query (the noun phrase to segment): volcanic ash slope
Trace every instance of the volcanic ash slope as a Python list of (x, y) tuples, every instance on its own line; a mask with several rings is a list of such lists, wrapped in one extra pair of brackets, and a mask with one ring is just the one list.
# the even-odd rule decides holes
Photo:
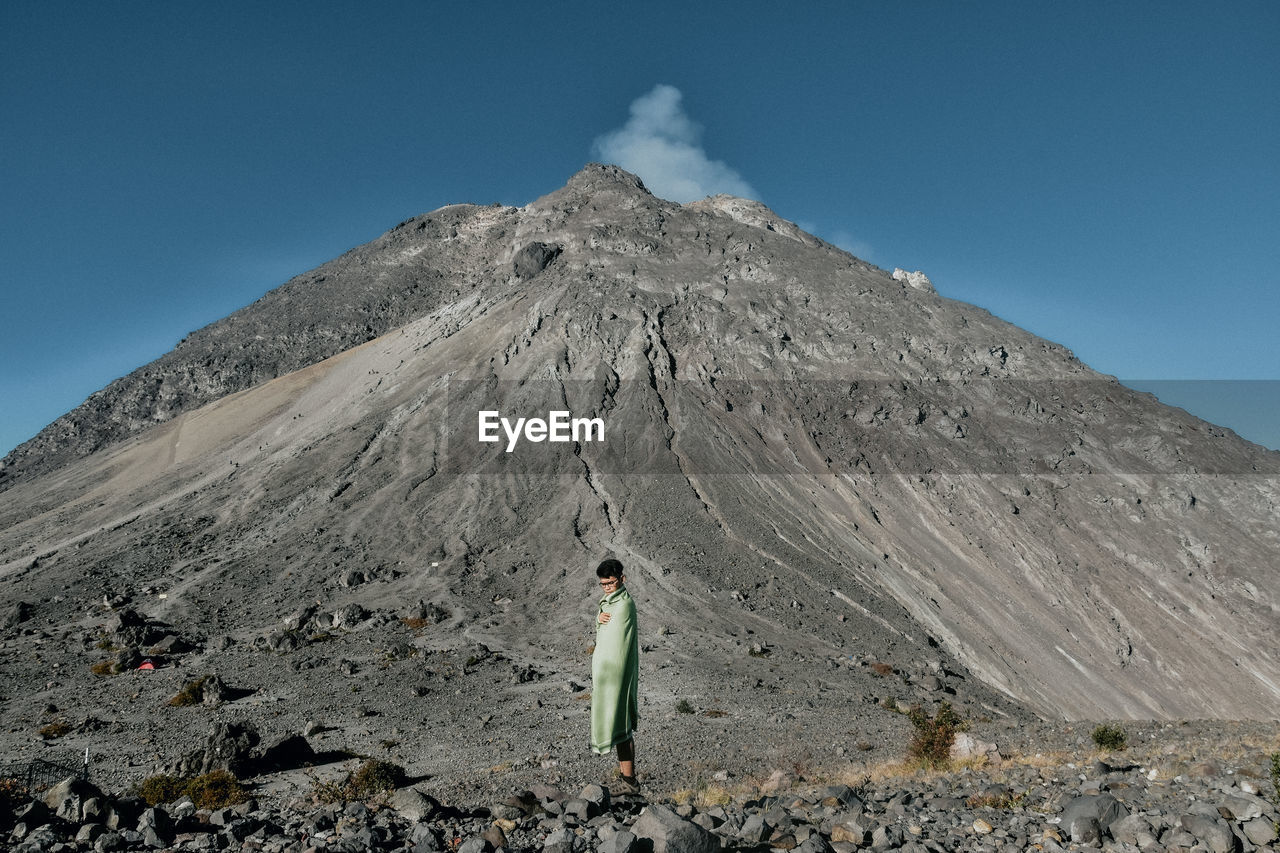
[[(682, 206), (654, 198), (632, 174), (590, 165), (559, 190), (523, 208), (452, 206), (411, 220), (228, 318), (95, 400), (107, 426), (82, 411), (65, 441), (48, 434), (11, 459), (9, 485), (0, 498), (0, 579), (6, 600), (32, 605), (10, 619), (5, 702), (43, 689), (49, 673), (28, 651), (34, 628), (69, 644), (104, 620), (102, 601), (122, 594), (199, 645), (199, 667), (217, 668), (224, 635), (246, 650), (306, 606), (399, 614), (418, 599), (439, 606), (437, 625), (408, 640), (422, 651), (475, 643), (545, 672), (584, 675), (594, 603), (590, 567), (606, 553), (622, 558), (641, 611), (648, 699), (658, 708), (683, 695), (753, 704), (766, 690), (776, 706), (828, 700), (833, 711), (877, 690), (871, 673), (827, 670), (851, 659), (895, 666), (897, 689), (935, 700), (951, 689), (975, 711), (1060, 718), (1168, 717), (1273, 718), (1280, 701), (1277, 534), (1280, 457), (1092, 371), (1063, 349), (916, 282), (901, 281), (801, 231), (755, 202), (721, 196)], [(480, 443), (477, 413), (543, 418), (556, 409), (603, 422), (604, 441)], [(239, 390), (199, 391), (210, 359), (228, 376), (246, 377), (276, 331), (314, 356), (276, 354), (280, 376)], [(353, 304), (402, 324), (355, 347), (324, 317), (350, 318)], [(43, 694), (64, 708), (104, 688), (76, 661)], [(155, 388), (170, 388), (164, 408), (129, 422), (122, 400), (153, 400)], [(523, 686), (490, 698), (499, 710), (527, 707)], [(304, 331), (272, 325), (302, 313), (317, 318)], [(326, 692), (332, 716), (357, 698)], [(431, 292), (407, 308), (406, 287)], [(259, 665), (288, 670), (288, 653)], [(96, 451), (75, 444), (92, 432)]]

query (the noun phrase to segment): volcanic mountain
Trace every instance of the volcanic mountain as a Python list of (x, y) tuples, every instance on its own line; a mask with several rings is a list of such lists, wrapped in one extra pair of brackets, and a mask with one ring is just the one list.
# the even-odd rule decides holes
[[(631, 173), (590, 164), (560, 189), (523, 207), (452, 205), (412, 219), (187, 338), (168, 354), (101, 391), (6, 458), (0, 479), (0, 580), (7, 606), (3, 697), (11, 750), (45, 714), (108, 715), (108, 731), (162, 718), (173, 742), (132, 748), (127, 763), (164, 762), (208, 722), (162, 705), (186, 677), (208, 671), (252, 694), (224, 706), (284, 731), (318, 715), (369, 752), (388, 729), (408, 743), (422, 720), (498, 760), (527, 734), (582, 728), (572, 693), (587, 684), (595, 562), (610, 554), (623, 560), (642, 618), (642, 718), (675, 739), (669, 710), (681, 696), (708, 710), (717, 742), (790, 730), (839, 738), (899, 725), (881, 700), (952, 700), (971, 716), (1002, 720), (1207, 717), (1266, 720), (1280, 704), (1280, 456), (1090, 370), (1065, 349), (938, 292), (920, 275), (892, 275), (806, 233), (756, 202), (722, 195), (683, 205), (653, 197)], [(173, 664), (149, 676), (91, 674), (95, 660), (151, 652)], [(565, 735), (545, 734), (547, 755)]]

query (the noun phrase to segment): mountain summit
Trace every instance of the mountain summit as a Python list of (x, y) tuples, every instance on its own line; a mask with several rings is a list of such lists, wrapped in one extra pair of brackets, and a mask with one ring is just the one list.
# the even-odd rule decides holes
[[(678, 697), (739, 697), (735, 729), (766, 731), (798, 705), (829, 722), (857, 707), (873, 726), (884, 694), (923, 703), (947, 696), (972, 715), (1011, 720), (1140, 717), (1272, 718), (1280, 696), (1277, 644), (1280, 457), (1091, 370), (1063, 347), (850, 256), (751, 201), (721, 195), (682, 206), (653, 197), (634, 174), (590, 164), (560, 189), (523, 207), (452, 205), (409, 220), (190, 336), (164, 357), (105, 388), (6, 458), (0, 505), (0, 583), (11, 603), (5, 709), (21, 718), (35, 695), (62, 708), (119, 708), (127, 687), (89, 673), (97, 642), (130, 607), (187, 643), (183, 667), (290, 696), (280, 727), (320, 706), (334, 718), (357, 713), (353, 676), (416, 679), (454, 650), (470, 650), (458, 678), (503, 659), (515, 673), (465, 696), (427, 686), (444, 727), (472, 700), (547, 727), (572, 710), (555, 691), (529, 704), (547, 674), (581, 679), (592, 607), (590, 566), (607, 554), (622, 559), (641, 612), (643, 717)], [(388, 727), (415, 728), (425, 710), (383, 707)], [(49, 635), (66, 641), (59, 680), (48, 683)]]

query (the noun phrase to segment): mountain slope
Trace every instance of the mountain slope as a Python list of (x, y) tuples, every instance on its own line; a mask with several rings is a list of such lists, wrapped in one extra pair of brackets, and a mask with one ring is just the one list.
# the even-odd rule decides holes
[[(922, 701), (949, 695), (970, 712), (1026, 721), (1026, 708), (1048, 718), (1180, 717), (1273, 718), (1280, 694), (1276, 602), (1280, 457), (1091, 371), (1067, 351), (974, 308), (894, 278), (800, 231), (754, 202), (720, 197), (682, 206), (653, 198), (634, 177), (613, 167), (589, 166), (561, 189), (521, 209), (457, 207), (424, 215), (322, 268), (349, 282), (339, 294), (311, 273), (198, 335), (218, 364), (258, 364), (251, 338), (290, 343), (377, 288), (408, 288), (421, 270), (440, 270), (438, 284), (400, 327), (350, 347), (372, 331), (335, 320), (334, 355), (199, 406), (197, 393), (172, 395), (162, 423), (143, 430), (91, 407), (75, 415), (98, 440), (27, 446), (0, 504), (0, 581), (7, 599), (32, 603), (28, 621), (74, 640), (104, 619), (101, 602), (123, 596), (199, 641), (199, 664), (286, 677), (290, 659), (235, 658), (308, 605), (329, 612), (354, 604), (386, 616), (357, 630), (386, 630), (418, 599), (448, 615), (411, 643), (420, 653), (477, 643), (542, 672), (579, 673), (590, 620), (590, 566), (608, 552), (625, 561), (650, 643), (645, 670), (649, 701), (746, 692), (740, 726), (763, 725), (800, 696), (822, 721), (892, 690)], [(480, 443), (479, 412), (539, 418), (559, 409), (603, 421), (604, 441)], [(110, 392), (123, 401), (157, 375), (191, 376), (194, 350), (181, 348)], [(352, 698), (310, 682), (296, 688), (301, 707), (352, 707)], [(57, 689), (105, 703), (114, 687), (77, 674)], [(21, 640), (5, 652), (20, 684), (42, 684), (40, 666), (21, 664)], [(526, 708), (527, 687), (489, 688), (495, 708)], [(270, 369), (228, 368), (246, 383), (288, 365), (282, 342)], [(890, 682), (868, 666), (879, 661), (898, 671)], [(536, 722), (560, 705), (526, 711)]]

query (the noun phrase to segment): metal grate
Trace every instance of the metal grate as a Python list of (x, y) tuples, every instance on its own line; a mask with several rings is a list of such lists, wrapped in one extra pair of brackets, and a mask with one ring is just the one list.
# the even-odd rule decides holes
[(32, 761), (0, 765), (0, 778), (16, 779), (22, 783), (27, 791), (33, 793), (47, 789), (69, 777), (88, 779), (88, 762), (80, 765), (56, 763), (39, 758)]

